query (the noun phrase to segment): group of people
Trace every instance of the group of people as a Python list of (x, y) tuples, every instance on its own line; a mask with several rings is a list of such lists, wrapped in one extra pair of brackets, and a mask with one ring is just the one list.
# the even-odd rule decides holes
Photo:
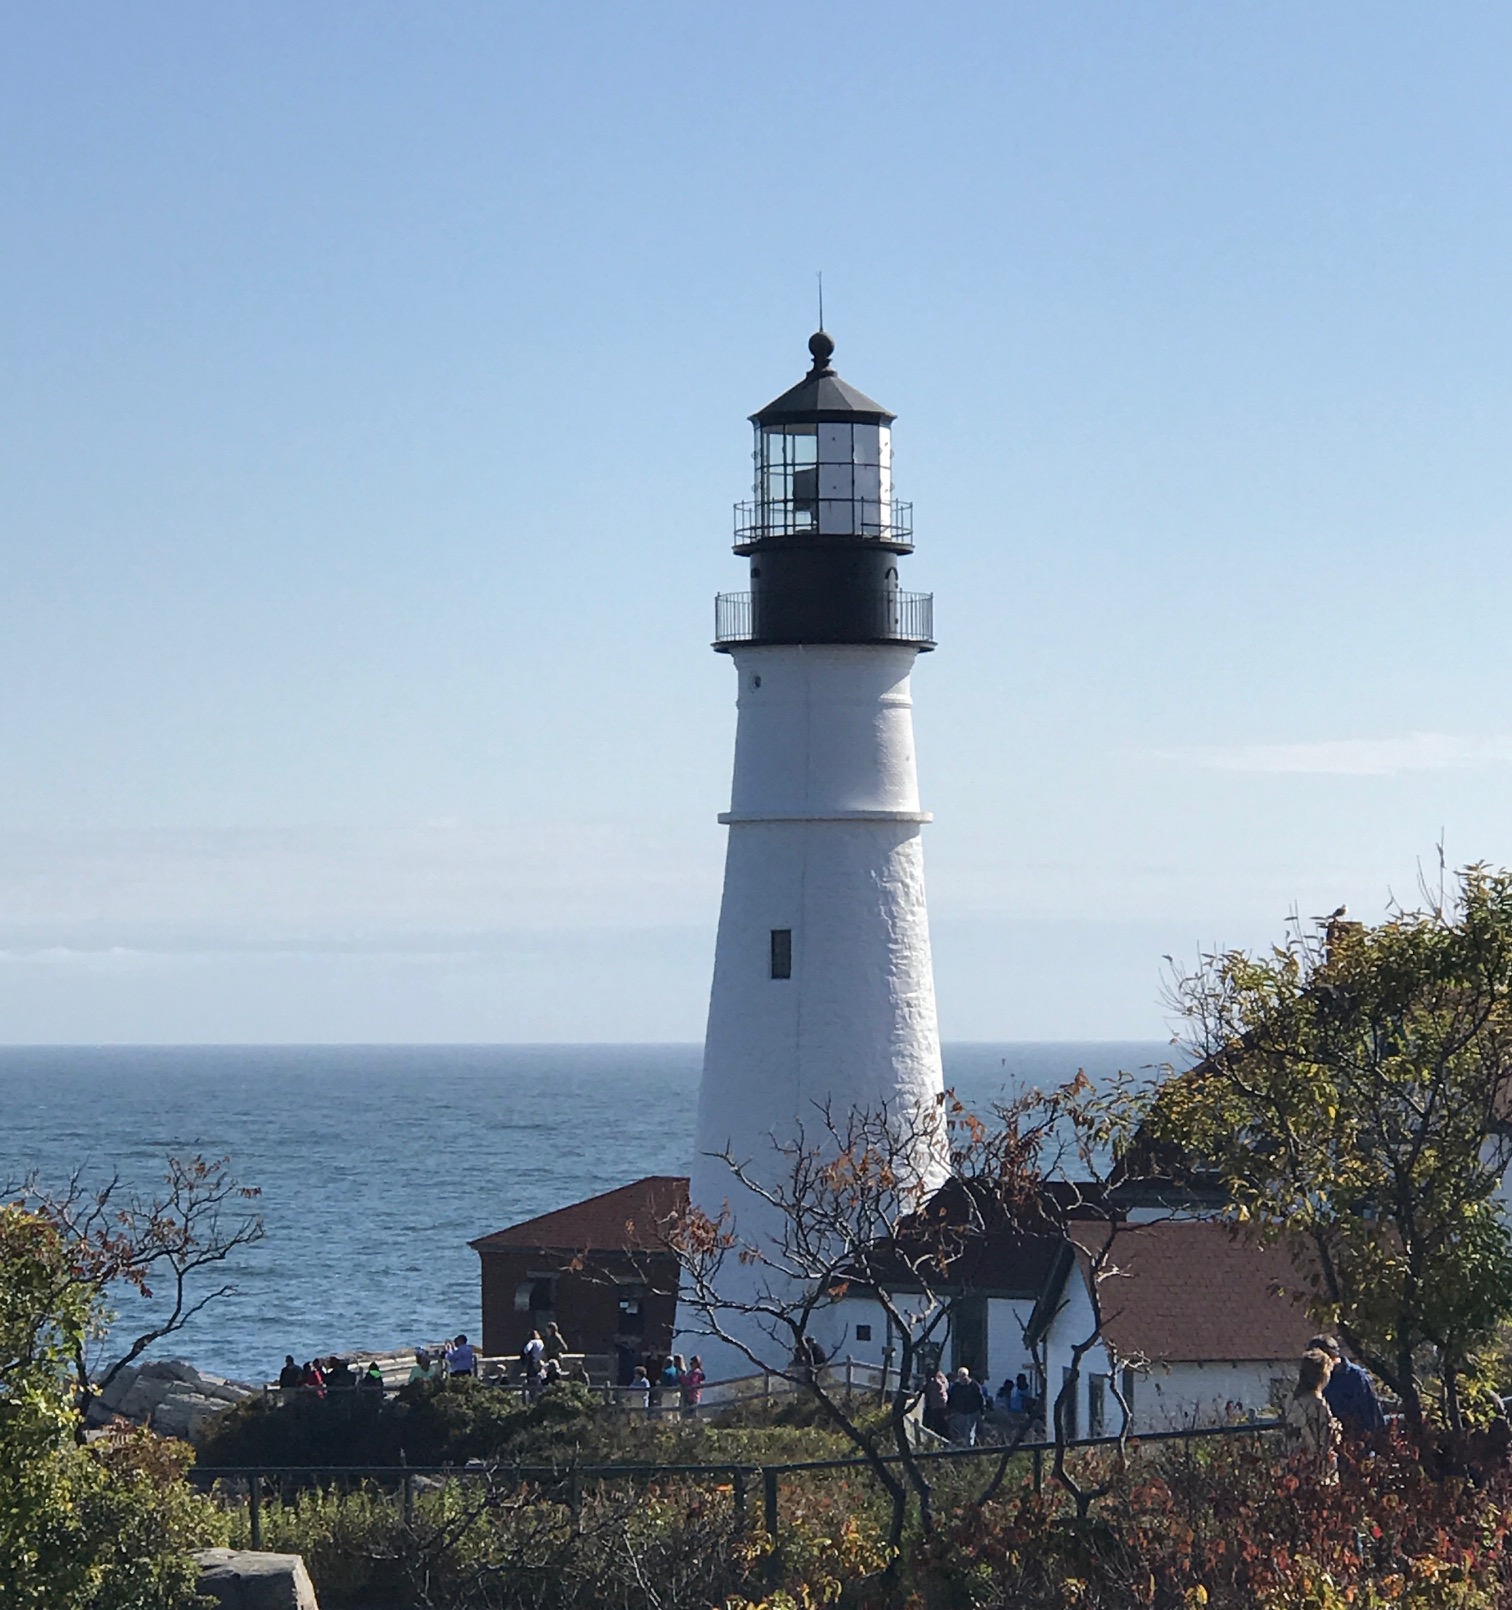
[(649, 1412), (659, 1412), (669, 1403), (679, 1404), (684, 1415), (693, 1415), (701, 1404), (703, 1387), (706, 1379), (700, 1355), (693, 1355), (687, 1362), (679, 1352), (671, 1355), (647, 1355), (635, 1367), (630, 1381), (621, 1391), (621, 1401), (632, 1407), (643, 1407)]
[(324, 1400), (330, 1392), (356, 1391), (380, 1399), (385, 1389), (382, 1369), (375, 1359), (353, 1371), (351, 1361), (337, 1355), (313, 1359), (300, 1366), (291, 1354), (286, 1356), (284, 1365), (279, 1374), (278, 1386), (286, 1397), (297, 1395), (314, 1400)]
[(471, 1377), (477, 1375), (478, 1361), (476, 1350), (464, 1333), (460, 1333), (453, 1339), (445, 1342), (438, 1348), (417, 1347), (414, 1362), (405, 1384), (448, 1379), (454, 1377)]
[[(335, 1354), (300, 1364), (288, 1354), (276, 1382), (285, 1399), (296, 1397), (323, 1400), (332, 1392), (356, 1391), (381, 1399), (386, 1387), (382, 1367), (376, 1359), (370, 1359), (365, 1365)], [(477, 1355), (465, 1334), (459, 1334), (436, 1349), (418, 1348), (406, 1384), (477, 1374)]]
[(973, 1377), (968, 1367), (959, 1366), (952, 1377), (939, 1368), (925, 1381), (922, 1414), (924, 1428), (958, 1445), (974, 1446), (980, 1438), (986, 1417), (993, 1411), (1006, 1415), (1031, 1415), (1037, 1406), (1025, 1375), (1005, 1380), (996, 1398), (991, 1401), (986, 1387)]
[(1315, 1463), (1319, 1476), (1326, 1481), (1337, 1481), (1337, 1452), (1342, 1440), (1364, 1442), (1385, 1428), (1385, 1416), (1370, 1377), (1362, 1367), (1344, 1358), (1337, 1339), (1322, 1335), (1312, 1338), (1300, 1361), (1297, 1385), (1282, 1414), (1289, 1453), (1306, 1455)]
[(533, 1330), (522, 1348), (519, 1361), (519, 1373), (529, 1399), (532, 1403), (549, 1387), (563, 1380), (575, 1380), (589, 1385), (589, 1377), (582, 1358), (569, 1358), (569, 1346), (555, 1320), (548, 1322), (544, 1335), (540, 1330)]

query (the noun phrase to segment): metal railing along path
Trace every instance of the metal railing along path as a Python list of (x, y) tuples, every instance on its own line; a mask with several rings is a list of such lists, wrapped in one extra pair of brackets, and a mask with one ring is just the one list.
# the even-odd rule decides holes
[[(683, 1464), (654, 1462), (532, 1464), (470, 1462), (465, 1465), (335, 1465), (194, 1466), (187, 1475), (191, 1483), (206, 1490), (225, 1483), (245, 1488), (252, 1548), (261, 1549), (263, 1493), (291, 1485), (392, 1486), (402, 1505), (405, 1523), (413, 1526), (417, 1484), (486, 1481), (517, 1491), (530, 1488), (565, 1490), (567, 1502), (576, 1520), (586, 1485), (623, 1481), (691, 1480), (711, 1484), (729, 1483), (736, 1522), (747, 1520), (750, 1494), (759, 1484), (763, 1500), (763, 1526), (775, 1545), (780, 1531), (779, 1498), (782, 1478), (873, 1468), (873, 1462), (862, 1455), (836, 1458), (756, 1464), (732, 1462)], [(1268, 1434), (1283, 1429), (1284, 1421), (1276, 1419), (1066, 1439), (1065, 1449), (1077, 1452), (1122, 1446), (1134, 1450), (1146, 1444)], [(975, 1445), (916, 1451), (911, 1458), (925, 1464), (1028, 1457), (1034, 1491), (1042, 1490), (1045, 1454), (1055, 1454), (1055, 1440), (1025, 1440), (1015, 1443), (982, 1442)], [(885, 1466), (902, 1465), (901, 1455), (887, 1454), (880, 1459)]]

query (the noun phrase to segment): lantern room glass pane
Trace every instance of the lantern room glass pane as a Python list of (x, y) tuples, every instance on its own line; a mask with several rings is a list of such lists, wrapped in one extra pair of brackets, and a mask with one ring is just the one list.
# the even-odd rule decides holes
[(853, 458), (852, 425), (827, 422), (818, 425), (818, 458), (821, 463), (838, 464), (850, 464)]
[(817, 439), (815, 425), (795, 425), (757, 430), (755, 494), (761, 507), (760, 529), (777, 534), (814, 528), (817, 516)]
[(819, 493), (819, 469), (814, 466), (794, 469), (792, 479), (791, 504), (796, 523), (800, 516), (812, 516)]
[(853, 495), (852, 465), (821, 462), (818, 468), (818, 479), (819, 497), (828, 499), (849, 498)]
[(852, 535), (855, 529), (853, 501), (848, 499), (821, 500), (818, 505), (820, 533), (830, 535)]

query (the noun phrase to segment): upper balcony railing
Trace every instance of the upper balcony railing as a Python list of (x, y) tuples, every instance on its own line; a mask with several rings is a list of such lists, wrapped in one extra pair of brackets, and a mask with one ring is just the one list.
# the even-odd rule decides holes
[(821, 629), (803, 631), (800, 637), (781, 632), (771, 635), (750, 592), (722, 593), (715, 597), (715, 646), (723, 646), (744, 643), (825, 642), (914, 644), (926, 649), (934, 647), (933, 614), (933, 594), (903, 592), (889, 587), (878, 591), (868, 605), (870, 618), (858, 623), (853, 620), (831, 634)]
[(743, 553), (753, 544), (773, 537), (858, 537), (894, 544), (903, 549), (912, 549), (912, 504), (908, 501), (849, 498), (806, 501), (779, 499), (737, 503), (734, 509), (734, 548)]

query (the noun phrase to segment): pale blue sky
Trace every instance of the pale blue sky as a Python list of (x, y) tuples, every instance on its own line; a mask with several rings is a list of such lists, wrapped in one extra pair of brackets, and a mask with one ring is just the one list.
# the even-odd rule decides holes
[(897, 488), (916, 503), (908, 586), (934, 591), (940, 644), (914, 681), (942, 1031), (950, 1039), (1160, 1035), (1162, 955), (1275, 937), (1289, 908), (1376, 915), (1445, 834), (1450, 858), (1512, 862), (1512, 560), (1512, 11), (1500, 4), (626, 4), (72, 3), (11, 8), (0, 58), (0, 1040), (691, 1040), (703, 1032), (733, 731), (732, 673), (708, 648), (714, 591), (742, 586), (728, 512), (749, 481), (747, 414), (800, 377), (821, 266), (840, 373), (896, 410)]

